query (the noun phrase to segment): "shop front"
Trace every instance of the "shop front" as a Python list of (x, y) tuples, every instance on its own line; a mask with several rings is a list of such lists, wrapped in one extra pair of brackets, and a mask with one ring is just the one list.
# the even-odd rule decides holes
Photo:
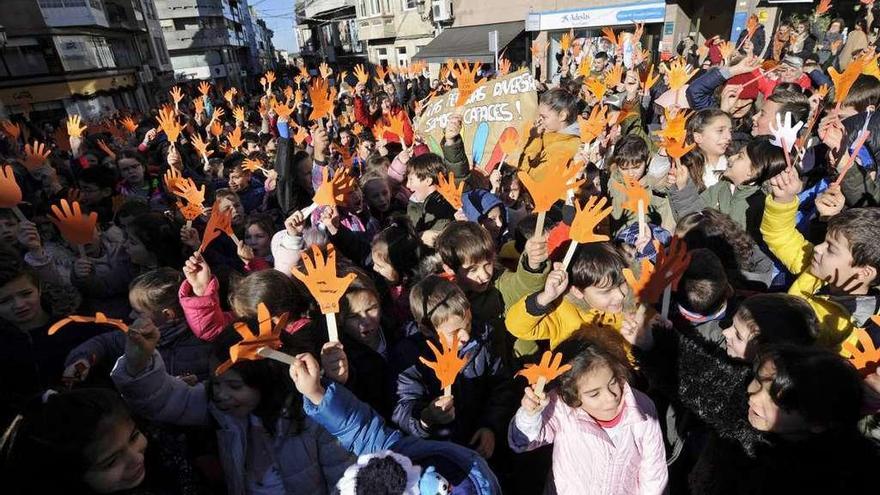
[(548, 59), (543, 67), (548, 67), (551, 75), (558, 69), (558, 61), (555, 56), (560, 50), (560, 40), (564, 34), (573, 31), (575, 39), (585, 38), (594, 48), (598, 46), (601, 51), (610, 49), (610, 43), (603, 39), (602, 28), (611, 27), (617, 32), (623, 30), (633, 31), (635, 23), (645, 23), (642, 45), (654, 51), (658, 44), (666, 14), (666, 3), (662, 1), (650, 1), (646, 2), (627, 3), (597, 7), (530, 13), (526, 20), (526, 30), (532, 34), (532, 39), (537, 39), (548, 43)]

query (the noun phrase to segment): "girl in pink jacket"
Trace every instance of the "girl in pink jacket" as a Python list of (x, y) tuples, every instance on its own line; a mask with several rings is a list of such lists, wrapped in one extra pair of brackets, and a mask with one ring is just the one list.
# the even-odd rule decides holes
[(509, 444), (515, 452), (529, 451), (550, 443), (554, 443), (552, 470), (545, 492), (563, 495), (664, 494), (668, 477), (663, 440), (654, 404), (644, 393), (629, 387), (627, 367), (606, 350), (594, 343), (574, 336), (556, 348), (567, 359), (572, 368), (560, 376), (558, 389), (539, 397), (531, 387), (526, 387), (521, 406), (509, 426)]

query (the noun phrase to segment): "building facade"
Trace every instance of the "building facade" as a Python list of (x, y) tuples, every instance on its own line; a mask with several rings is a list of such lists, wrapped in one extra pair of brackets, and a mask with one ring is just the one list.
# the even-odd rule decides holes
[(272, 32), (261, 33), (255, 17), (252, 13), (246, 0), (154, 0), (173, 69), (176, 81), (210, 79), (222, 81), (232, 85), (242, 87), (246, 81), (248, 75), (254, 75), (264, 70), (259, 54), (259, 38)]
[(364, 61), (366, 44), (360, 40), (357, 26), (355, 0), (303, 0), (296, 3), (296, 31), (299, 54), (313, 67), (322, 62), (350, 66)]
[(367, 44), (367, 55), (370, 62), (395, 67), (406, 67), (420, 49), (432, 41), (442, 28), (440, 24), (448, 19), (437, 15), (430, 0), (357, 0), (356, 8), (357, 14), (357, 30), (359, 38)]
[(5, 39), (0, 45), (0, 113), (9, 114), (29, 113), (33, 120), (60, 118), (69, 113), (77, 113), (86, 118), (96, 118), (119, 109), (138, 108), (145, 110), (153, 103), (151, 95), (160, 90), (162, 80), (169, 68), (166, 52), (152, 38), (143, 0), (4, 0), (0, 15), (0, 24), (5, 28)]

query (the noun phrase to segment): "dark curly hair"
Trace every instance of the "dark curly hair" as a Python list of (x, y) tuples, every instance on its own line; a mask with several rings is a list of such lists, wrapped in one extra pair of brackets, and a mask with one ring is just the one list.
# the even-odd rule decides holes
[(690, 250), (701, 248), (705, 248), (715, 252), (728, 270), (752, 270), (751, 261), (753, 253), (757, 246), (752, 237), (729, 216), (715, 209), (707, 208), (701, 211), (689, 214), (679, 220), (676, 226), (676, 235), (683, 238)]
[(617, 356), (595, 341), (586, 337), (581, 332), (577, 332), (556, 348), (557, 352), (562, 353), (564, 362), (571, 365), (571, 369), (561, 375), (558, 379), (560, 397), (567, 406), (577, 409), (582, 404), (578, 390), (578, 380), (587, 373), (603, 365), (609, 367), (617, 381), (621, 386), (629, 380), (630, 374), (626, 364)]

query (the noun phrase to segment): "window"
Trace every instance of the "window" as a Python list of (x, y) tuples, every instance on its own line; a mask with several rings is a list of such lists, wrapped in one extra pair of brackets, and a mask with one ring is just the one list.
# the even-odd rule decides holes
[(26, 46), (10, 47), (0, 50), (0, 54), (9, 70), (16, 76), (48, 73), (48, 68), (40, 45), (28, 45)]
[(402, 0), (402, 6), (403, 10), (412, 10), (417, 9), (419, 4), (419, 0)]
[(153, 37), (154, 43), (156, 49), (159, 62), (164, 65), (169, 63), (168, 53), (163, 37)]
[(406, 47), (397, 47), (396, 51), (397, 53), (397, 63), (398, 67), (404, 67), (408, 66), (408, 62), (407, 49)]
[(368, 0), (370, 8), (368, 15), (377, 15), (381, 14), (381, 7), (380, 0)]

